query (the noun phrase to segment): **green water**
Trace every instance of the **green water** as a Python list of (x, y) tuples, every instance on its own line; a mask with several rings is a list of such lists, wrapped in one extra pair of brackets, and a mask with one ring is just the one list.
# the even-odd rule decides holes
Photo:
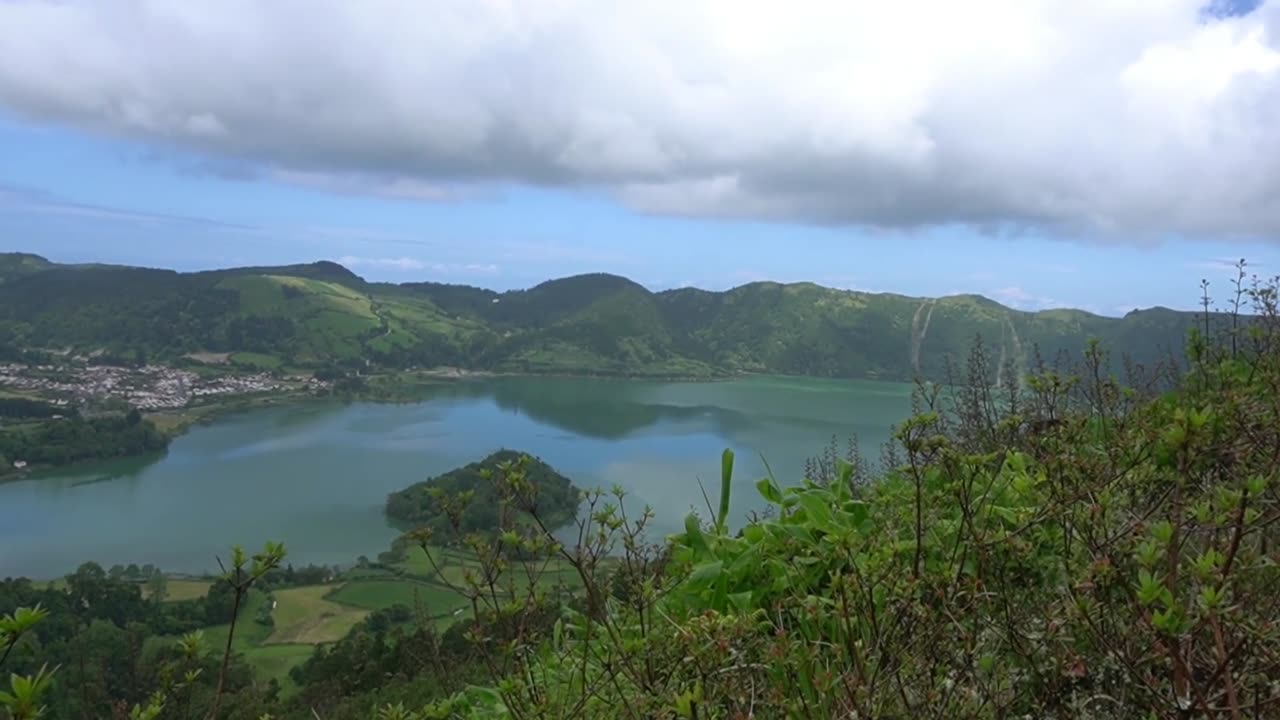
[(292, 563), (345, 564), (386, 549), (395, 534), (382, 517), (382, 503), (389, 492), (507, 447), (537, 454), (583, 487), (620, 485), (633, 503), (654, 507), (657, 533), (674, 532), (689, 509), (706, 507), (698, 484), (700, 478), (715, 501), (720, 450), (731, 446), (738, 456), (732, 507), (736, 519), (763, 507), (752, 485), (764, 472), (762, 453), (781, 482), (800, 477), (804, 459), (818, 452), (831, 436), (858, 435), (865, 453), (874, 458), (890, 427), (908, 414), (910, 386), (890, 383), (763, 378), (714, 383), (686, 383), (534, 378), (500, 378), (439, 386), (420, 403), (398, 405), (315, 402), (230, 416), (178, 438), (164, 456), (78, 467), (65, 472), (0, 485), (0, 576), (56, 577), (91, 559), (105, 565), (150, 562), (170, 572), (197, 572), (216, 568), (215, 556), (234, 542), (253, 547), (270, 538), (286, 542)]

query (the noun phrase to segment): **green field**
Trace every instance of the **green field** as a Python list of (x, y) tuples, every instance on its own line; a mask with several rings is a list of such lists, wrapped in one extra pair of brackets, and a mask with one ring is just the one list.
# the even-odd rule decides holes
[[(284, 692), (289, 693), (294, 686), (287, 673), (310, 656), (316, 646), (311, 640), (323, 638), (324, 643), (338, 639), (367, 613), (315, 600), (332, 587), (326, 585), (276, 591), (275, 629), (267, 627), (253, 621), (264, 603), (269, 602), (267, 594), (256, 590), (251, 591), (237, 623), (232, 645), (234, 651), (242, 654), (256, 672), (280, 682)], [(229, 624), (205, 628), (205, 645), (209, 652), (220, 654), (225, 645)], [(333, 606), (339, 609), (338, 615), (329, 614)], [(283, 609), (285, 624), (276, 614)], [(307, 637), (308, 641), (299, 641), (297, 637)]]
[(332, 586), (319, 585), (280, 590), (274, 593), (275, 607), (272, 614), (276, 627), (266, 642), (270, 644), (302, 644), (313, 645), (336, 641), (345, 636), (350, 629), (367, 615), (368, 611), (330, 601), (325, 597), (333, 591)]
[(282, 363), (281, 359), (275, 356), (260, 353), (248, 352), (239, 352), (231, 355), (230, 360), (234, 365), (246, 367), (257, 370), (265, 370), (269, 371), (281, 369)]
[[(214, 580), (208, 579), (167, 579), (164, 597), (164, 602), (177, 602), (197, 599), (205, 596)], [(148, 595), (148, 588), (144, 583), (143, 588), (144, 597)]]
[(252, 648), (244, 652), (245, 657), (258, 673), (267, 678), (274, 678), (279, 682), (283, 693), (287, 694), (293, 691), (295, 686), (289, 675), (290, 670), (310, 657), (315, 649), (315, 645), (301, 644), (272, 644)]
[[(455, 549), (432, 547), (430, 560), (422, 549), (414, 547), (408, 550), (406, 558), (392, 566), (408, 575), (446, 586), (458, 588), (466, 586), (468, 570), (477, 575), (481, 567), (475, 557), (466, 552)], [(530, 579), (535, 580), (539, 587), (546, 588), (562, 585), (571, 588), (580, 587), (580, 579), (574, 569), (560, 557), (547, 562), (529, 566), (516, 565), (514, 580), (517, 590), (527, 585)], [(505, 588), (512, 580), (504, 577), (499, 583)]]
[[(286, 695), (295, 689), (288, 672), (311, 656), (317, 646), (339, 641), (372, 612), (400, 605), (411, 608), (420, 622), (427, 622), (442, 632), (458, 620), (469, 616), (471, 603), (459, 590), (464, 584), (464, 573), (480, 571), (476, 557), (464, 551), (435, 547), (431, 552), (439, 572), (420, 549), (413, 549), (404, 561), (388, 568), (378, 567), (351, 568), (338, 583), (278, 589), (267, 592), (255, 588), (249, 593), (239, 615), (232, 644), (233, 651), (242, 655), (261, 677), (276, 679)], [(205, 596), (214, 579), (167, 578), (165, 602), (192, 601)], [(566, 564), (558, 560), (541, 573), (537, 582), (542, 589), (561, 584), (576, 587), (576, 576)], [(203, 629), (206, 652), (219, 657), (226, 643), (229, 623)], [(271, 610), (272, 627), (256, 621), (266, 603), (275, 603)], [(516, 568), (515, 585), (518, 590), (527, 584), (523, 568)], [(64, 579), (49, 582), (54, 586), (65, 585)], [(455, 587), (441, 580), (446, 577)], [(148, 588), (140, 586), (145, 596)]]
[[(236, 626), (232, 646), (235, 651), (246, 652), (265, 643), (273, 630), (254, 621), (261, 608), (268, 600), (267, 594), (257, 590), (251, 590), (242, 608)], [(230, 624), (209, 627), (204, 630), (206, 645), (210, 648), (221, 650), (225, 645)]]
[(475, 557), (467, 553), (452, 549), (433, 547), (429, 549), (431, 553), (430, 559), (422, 548), (412, 547), (407, 550), (405, 559), (392, 565), (397, 569), (411, 575), (426, 579), (435, 579), (439, 570), (460, 576), (463, 568), (479, 569), (479, 564)]
[(398, 604), (416, 609), (420, 608), (427, 616), (432, 617), (447, 615), (460, 608), (469, 606), (469, 601), (455, 590), (438, 584), (397, 579), (389, 580), (374, 579), (348, 582), (330, 596), (333, 601), (370, 610), (384, 609)]

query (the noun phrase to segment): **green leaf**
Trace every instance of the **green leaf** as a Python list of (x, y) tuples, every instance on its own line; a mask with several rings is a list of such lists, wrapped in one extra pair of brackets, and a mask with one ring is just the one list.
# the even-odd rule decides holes
[(866, 502), (853, 500), (844, 503), (842, 509), (848, 516), (854, 528), (859, 529), (863, 528), (869, 516), (869, 508)]
[(761, 496), (770, 503), (775, 504), (781, 504), (783, 499), (782, 493), (770, 478), (763, 478), (756, 482), (756, 487)]
[(1222, 595), (1213, 587), (1206, 586), (1201, 589), (1199, 600), (1200, 605), (1205, 611), (1210, 612), (1214, 611), (1221, 605), (1222, 599)]
[(1150, 571), (1142, 570), (1139, 574), (1139, 584), (1137, 595), (1140, 602), (1145, 605), (1153, 605), (1167, 588), (1154, 577)]
[(700, 564), (694, 568), (689, 577), (688, 583), (695, 584), (713, 580), (719, 577), (723, 571), (723, 563), (719, 561), (713, 561)]
[(738, 611), (745, 613), (752, 609), (753, 603), (752, 604), (753, 591), (744, 591), (729, 595), (729, 600)]
[(1166, 545), (1172, 540), (1173, 530), (1172, 524), (1168, 521), (1161, 521), (1151, 525), (1151, 535), (1159, 542)]
[(842, 458), (837, 460), (838, 476), (838, 480), (840, 487), (847, 488), (851, 480), (854, 468), (853, 464)]
[(706, 554), (710, 554), (710, 548), (706, 541), (698, 518), (695, 513), (689, 513), (685, 519), (685, 527), (686, 531), (685, 536), (686, 543), (698, 553)]
[(734, 452), (727, 448), (722, 452), (721, 477), (721, 491), (716, 526), (717, 534), (724, 534), (729, 512), (734, 458)]
[(797, 498), (801, 506), (805, 511), (810, 522), (814, 526), (826, 532), (830, 532), (835, 529), (828, 494), (820, 491), (811, 491), (798, 494)]

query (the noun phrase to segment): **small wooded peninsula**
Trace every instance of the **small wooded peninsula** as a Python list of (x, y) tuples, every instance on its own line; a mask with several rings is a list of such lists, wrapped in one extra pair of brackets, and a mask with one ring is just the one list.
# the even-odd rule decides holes
[(500, 516), (508, 499), (501, 496), (504, 492), (521, 493), (521, 488), (502, 488), (493, 476), (504, 472), (504, 468), (522, 461), (527, 490), (525, 498), (547, 528), (555, 529), (573, 520), (578, 510), (581, 492), (570, 480), (542, 460), (514, 450), (502, 449), (478, 461), (415, 484), (388, 496), (385, 513), (395, 525), (404, 529), (429, 530), (433, 544), (446, 545), (455, 544), (469, 533), (490, 531), (503, 523)]
[(0, 479), (31, 468), (65, 465), (70, 463), (157, 452), (168, 446), (169, 438), (136, 409), (124, 408), (116, 411), (85, 414), (76, 407), (64, 407), (24, 397), (0, 397)]

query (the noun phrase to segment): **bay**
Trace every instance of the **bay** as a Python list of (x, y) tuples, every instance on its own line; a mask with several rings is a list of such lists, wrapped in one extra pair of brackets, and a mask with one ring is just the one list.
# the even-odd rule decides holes
[(893, 383), (764, 377), (709, 383), (549, 378), (501, 377), (440, 384), (414, 404), (309, 402), (230, 415), (176, 439), (164, 455), (76, 467), (0, 485), (0, 576), (52, 578), (74, 570), (81, 562), (153, 564), (169, 572), (209, 572), (233, 542), (254, 549), (267, 539), (284, 541), (292, 563), (351, 564), (360, 554), (373, 558), (397, 536), (381, 513), (386, 494), (507, 447), (536, 454), (583, 487), (622, 487), (630, 509), (654, 508), (654, 537), (677, 531), (690, 509), (706, 511), (699, 480), (714, 503), (718, 493), (720, 452), (727, 446), (738, 454), (731, 508), (735, 522), (764, 507), (753, 486), (766, 472), (762, 456), (782, 484), (799, 481), (807, 457), (815, 456), (834, 435), (841, 441), (856, 433), (865, 456), (876, 458), (893, 425), (908, 417), (911, 386)]

